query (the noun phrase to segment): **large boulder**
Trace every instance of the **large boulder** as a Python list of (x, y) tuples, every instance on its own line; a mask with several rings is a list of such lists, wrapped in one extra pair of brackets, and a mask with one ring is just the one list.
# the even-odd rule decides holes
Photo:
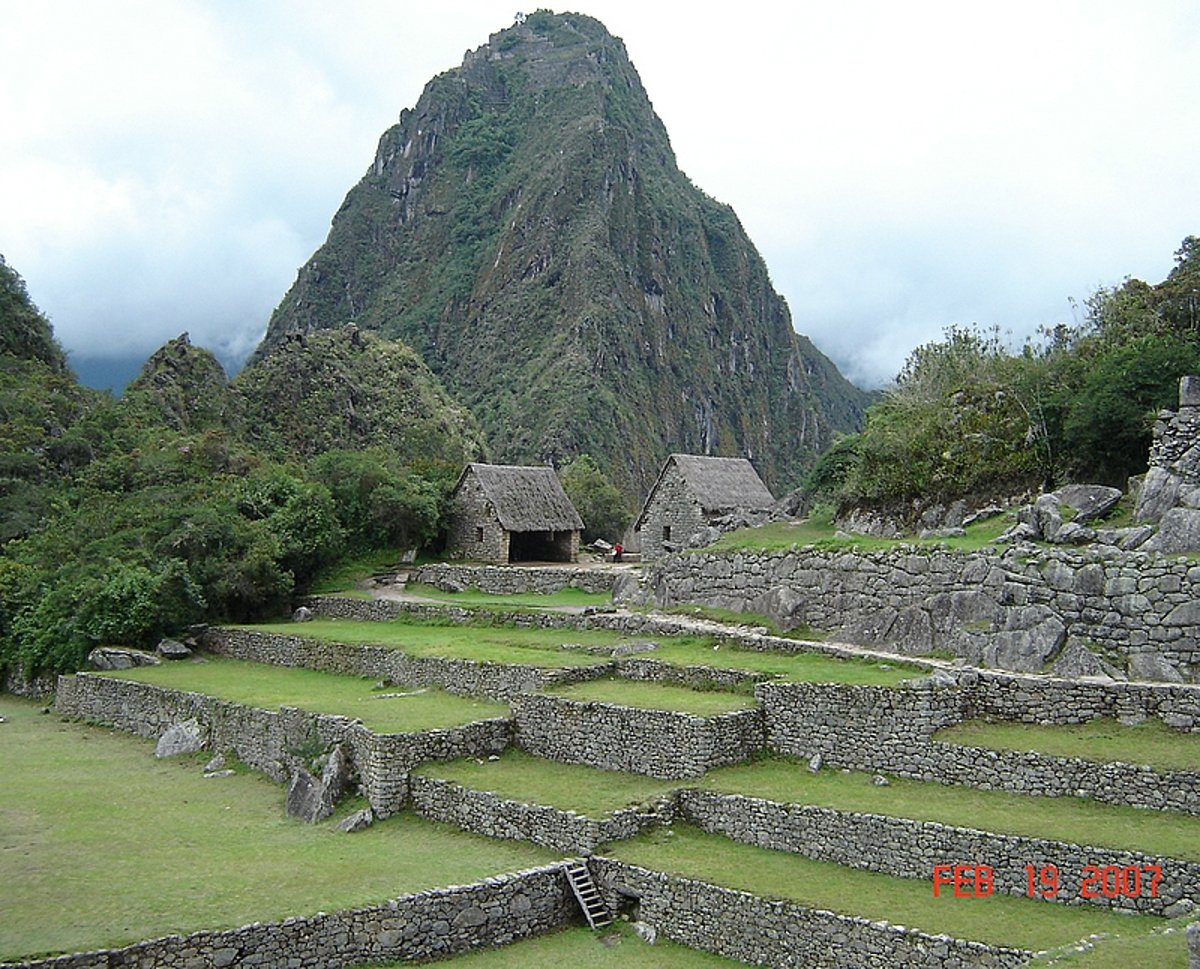
[(1074, 511), (1074, 521), (1080, 524), (1097, 519), (1102, 518), (1115, 508), (1124, 493), (1119, 489), (1100, 485), (1082, 484), (1071, 484), (1058, 489), (1051, 494), (1060, 506), (1064, 506)]
[(293, 769), (286, 799), (286, 810), (289, 816), (297, 817), (309, 823), (315, 823), (331, 815), (338, 800), (345, 794), (352, 780), (352, 766), (341, 745), (335, 745), (325, 757), (320, 779), (299, 765)]
[(186, 659), (192, 656), (192, 650), (185, 644), (176, 640), (168, 639), (163, 639), (158, 644), (156, 648), (156, 654), (160, 657), (167, 660), (179, 660)]
[(1067, 629), (1061, 618), (1043, 606), (1027, 606), (1008, 610), (1002, 629), (989, 637), (983, 652), (983, 658), (988, 665), (1019, 672), (1040, 672), (1049, 662), (1057, 657), (1066, 640)]
[(93, 649), (88, 656), (88, 660), (95, 669), (105, 671), (129, 669), (141, 666), (157, 665), (161, 662), (159, 658), (147, 652), (122, 647), (104, 646)]
[(204, 740), (203, 733), (196, 719), (191, 719), (174, 725), (164, 732), (156, 745), (155, 756), (159, 758), (195, 753), (204, 749)]
[(1141, 546), (1141, 550), (1172, 554), (1193, 551), (1200, 551), (1200, 510), (1192, 508), (1176, 507), (1165, 512), (1161, 519), (1158, 532)]

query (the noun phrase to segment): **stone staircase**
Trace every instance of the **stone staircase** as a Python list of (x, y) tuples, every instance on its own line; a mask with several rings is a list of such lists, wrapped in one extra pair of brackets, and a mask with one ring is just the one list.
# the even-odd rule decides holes
[(596, 886), (585, 861), (571, 861), (563, 869), (573, 892), (590, 926), (594, 930), (602, 928), (612, 923), (613, 919)]

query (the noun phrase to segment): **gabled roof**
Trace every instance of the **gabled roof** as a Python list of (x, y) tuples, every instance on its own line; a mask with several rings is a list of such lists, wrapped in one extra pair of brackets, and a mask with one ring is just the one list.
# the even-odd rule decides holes
[(474, 475), (494, 509), (503, 528), (512, 532), (581, 530), (584, 526), (581, 518), (563, 489), (554, 468), (492, 465), (472, 462), (466, 466), (455, 486), (456, 493), (468, 475)]
[(640, 527), (646, 512), (670, 467), (676, 467), (704, 513), (716, 513), (736, 510), (757, 511), (770, 509), (776, 501), (749, 461), (744, 458), (716, 457), (681, 454), (672, 454), (666, 461), (648, 496), (635, 525)]

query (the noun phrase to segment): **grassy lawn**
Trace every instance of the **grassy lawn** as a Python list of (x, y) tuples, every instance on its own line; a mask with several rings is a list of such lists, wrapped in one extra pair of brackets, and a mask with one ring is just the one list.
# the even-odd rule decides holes
[[(370, 729), (384, 733), (413, 732), (460, 725), (488, 718), (509, 716), (508, 705), (455, 695), (430, 687), (389, 687), (383, 690), (374, 689), (374, 680), (305, 669), (284, 667), (211, 656), (203, 662), (172, 662), (103, 674), (116, 678), (198, 693), (264, 709), (292, 706), (314, 713), (336, 714), (359, 719)], [(412, 690), (413, 696), (392, 696)]]
[(751, 708), (755, 705), (752, 697), (742, 694), (711, 691), (700, 691), (682, 687), (657, 683), (619, 679), (603, 679), (551, 688), (547, 692), (577, 701), (593, 701), (647, 709), (666, 710), (710, 716)]
[(1146, 765), (1162, 770), (1183, 770), (1200, 771), (1200, 734), (1182, 732), (1168, 727), (1157, 720), (1148, 720), (1136, 726), (1125, 726), (1112, 719), (1096, 719), (1080, 725), (1044, 726), (1016, 723), (973, 720), (938, 731), (934, 736), (935, 740), (951, 743), (1021, 751), (1034, 751), (1053, 756), (1076, 757), (1099, 762), (1119, 761), (1139, 765)]
[(0, 736), (5, 774), (0, 798), (0, 961), (128, 943), (165, 934), (221, 928), (370, 904), (431, 887), (472, 882), (486, 876), (552, 862), (559, 856), (528, 844), (485, 840), (405, 814), (351, 836), (335, 831), (334, 819), (312, 827), (284, 816), (282, 789), (253, 772), (206, 780), (200, 768), (206, 758), (155, 760), (151, 743), (126, 735), (38, 714), (38, 706), (0, 694)]
[(782, 551), (810, 546), (822, 550), (880, 551), (904, 545), (926, 548), (942, 547), (966, 551), (978, 551), (996, 542), (1001, 534), (1012, 524), (1012, 518), (1003, 514), (974, 524), (965, 530), (966, 534), (958, 537), (920, 539), (915, 537), (888, 539), (857, 535), (837, 537), (837, 530), (832, 520), (832, 509), (815, 509), (813, 514), (800, 522), (776, 523), (727, 533), (713, 545), (699, 551)]
[(503, 797), (575, 811), (586, 816), (602, 817), (615, 810), (643, 803), (680, 786), (680, 782), (661, 780), (638, 775), (539, 759), (516, 749), (511, 749), (495, 761), (483, 761), (473, 758), (423, 765), (415, 773), (451, 780), (476, 790), (490, 791)]
[(870, 783), (871, 774), (826, 769), (812, 775), (805, 762), (771, 758), (710, 771), (696, 786), (783, 802), (921, 820), (1100, 847), (1137, 850), (1177, 859), (1200, 861), (1200, 817), (1098, 803), (1078, 798), (1052, 798), (973, 789), (893, 777), (889, 786), (879, 788)]
[(1031, 961), (1028, 966), (1043, 969), (1060, 966), (1068, 966), (1072, 969), (1130, 969), (1134, 967), (1153, 967), (1157, 969), (1188, 969), (1189, 962), (1185, 932), (1187, 922), (1193, 919), (1187, 917), (1171, 922), (1148, 934), (1138, 933), (1127, 935), (1119, 932), (1098, 941), (1081, 953), (1075, 945), (1069, 951), (1047, 953)]
[[(589, 969), (713, 969), (741, 966), (745, 964), (681, 946), (661, 938), (653, 946), (641, 941), (627, 924), (617, 922), (598, 933), (583, 927), (574, 928), (506, 946), (467, 954), (436, 963), (459, 969), (534, 969), (575, 965)], [(399, 969), (412, 963), (389, 963), (379, 969)]]
[(867, 685), (896, 686), (903, 680), (926, 675), (927, 671), (919, 667), (897, 662), (882, 663), (865, 659), (844, 659), (818, 652), (783, 653), (742, 649), (727, 643), (718, 644), (713, 637), (681, 637), (657, 640), (660, 644), (658, 649), (630, 657), (637, 659), (650, 659), (683, 666), (704, 666), (722, 669), (733, 669), (770, 674), (786, 682), (822, 682)]
[(678, 824), (606, 847), (602, 853), (653, 869), (671, 872), (768, 897), (792, 900), (807, 906), (913, 927), (931, 934), (947, 933), (955, 937), (1040, 951), (1097, 933), (1119, 931), (1130, 936), (1149, 931), (1162, 921), (1146, 916), (1120, 915), (1088, 906), (1068, 906), (1000, 895), (983, 898), (932, 897), (931, 882), (847, 868), (831, 863), (813, 861), (793, 854), (743, 845)]
[(473, 587), (462, 593), (447, 592), (428, 585), (409, 583), (405, 588), (406, 592), (426, 598), (466, 607), (494, 607), (498, 609), (529, 608), (596, 607), (611, 605), (611, 595), (607, 593), (587, 593), (576, 587), (568, 587), (554, 593), (490, 594)]
[(606, 630), (539, 629), (483, 624), (425, 623), (397, 620), (381, 622), (320, 618), (304, 623), (280, 622), (240, 627), (263, 632), (351, 644), (371, 644), (395, 648), (414, 656), (426, 656), (511, 664), (523, 664), (554, 668), (594, 664), (605, 659), (586, 652), (563, 649), (565, 643), (592, 647), (613, 648), (632, 639)]
[(400, 561), (400, 551), (393, 549), (376, 549), (357, 557), (345, 559), (322, 572), (313, 583), (310, 592), (316, 595), (341, 594), (353, 591), (357, 583), (379, 573), (391, 572), (402, 567)]

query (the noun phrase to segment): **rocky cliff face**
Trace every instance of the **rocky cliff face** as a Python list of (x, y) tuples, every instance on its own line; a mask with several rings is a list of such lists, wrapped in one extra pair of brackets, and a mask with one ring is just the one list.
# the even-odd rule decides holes
[(431, 80), (418, 103), (381, 137), (375, 160), (334, 217), (328, 240), (302, 269), (273, 316), (257, 357), (269, 354), (291, 335), (353, 322), (408, 342), (479, 419), (497, 461), (559, 461), (590, 451), (631, 494), (643, 490), (669, 451), (749, 455), (776, 490), (793, 482), (836, 431), (856, 428), (866, 400), (792, 325), (787, 307), (771, 286), (766, 268), (731, 209), (705, 196), (678, 169), (666, 134), (620, 41), (590, 17), (539, 13), (492, 37), (457, 68)]

